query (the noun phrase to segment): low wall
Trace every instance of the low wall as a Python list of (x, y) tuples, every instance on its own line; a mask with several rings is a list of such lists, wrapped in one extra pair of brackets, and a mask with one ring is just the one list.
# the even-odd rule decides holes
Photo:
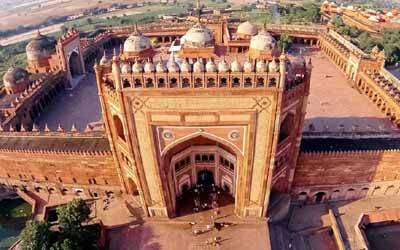
[(338, 250), (345, 250), (345, 247), (342, 236), (340, 232), (340, 230), (337, 223), (336, 218), (332, 210), (333, 209), (329, 209), (329, 218), (332, 224), (331, 227), (332, 228), (335, 240), (336, 243), (338, 247)]
[(400, 172), (397, 165), (400, 161), (400, 150), (386, 150), (380, 151), (377, 150), (373, 151), (330, 152), (301, 153), (298, 159), (297, 165), (292, 188), (292, 192), (298, 199), (301, 193), (303, 201), (305, 198), (309, 201), (313, 201), (318, 193), (323, 196), (321, 201), (330, 200), (345, 200), (356, 199), (368, 196), (384, 196), (399, 195), (398, 191), (400, 187)]
[(19, 189), (17, 189), (17, 192), (18, 196), (19, 196), (25, 201), (31, 205), (31, 211), (32, 215), (34, 215), (36, 211), (36, 200), (34, 199), (23, 191), (22, 191)]

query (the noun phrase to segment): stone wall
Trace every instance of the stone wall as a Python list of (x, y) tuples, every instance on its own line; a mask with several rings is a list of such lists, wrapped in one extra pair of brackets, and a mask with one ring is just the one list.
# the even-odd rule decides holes
[(342, 200), (355, 199), (367, 196), (392, 195), (397, 195), (400, 187), (400, 170), (397, 165), (400, 161), (400, 151), (396, 150), (392, 150), (378, 151), (329, 152), (302, 153), (298, 160), (292, 192), (300, 200), (315, 201), (317, 192), (322, 196), (321, 202), (328, 200)]
[(0, 184), (12, 187), (25, 187), (29, 190), (34, 191), (46, 190), (50, 192), (55, 192), (72, 193), (79, 190), (89, 195), (93, 195), (93, 193), (100, 195), (105, 192), (114, 191), (118, 191), (121, 189), (119, 179), (111, 153), (93, 154), (49, 152), (23, 152), (2, 150), (0, 154)]

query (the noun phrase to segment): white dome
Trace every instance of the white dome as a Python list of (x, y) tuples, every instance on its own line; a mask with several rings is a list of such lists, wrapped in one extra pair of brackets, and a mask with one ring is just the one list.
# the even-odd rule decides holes
[(201, 59), (199, 59), (194, 63), (193, 68), (193, 72), (197, 73), (204, 72), (204, 65)]
[(180, 66), (181, 73), (182, 72), (190, 72), (192, 71), (192, 67), (190, 63), (189, 63), (185, 58)]
[(322, 3), (325, 5), (329, 5), (329, 1), (327, 0), (326, 0)]
[(206, 71), (209, 72), (216, 72), (217, 68), (217, 66), (214, 61), (215, 60), (211, 59), (207, 62), (206, 67)]
[(192, 48), (200, 47), (204, 48), (205, 47), (212, 47), (214, 44), (214, 40), (213, 36), (212, 31), (203, 25), (199, 24), (197, 24), (190, 29), (189, 29), (182, 39), (181, 41), (182, 41), (185, 47), (194, 47)]
[(223, 60), (219, 62), (218, 67), (218, 71), (221, 72), (228, 72), (230, 70), (229, 65), (225, 60), (224, 58)]
[(241, 64), (236, 60), (238, 59), (235, 59), (231, 64), (231, 71), (234, 72), (241, 72), (242, 70)]
[(245, 22), (240, 24), (237, 29), (237, 34), (240, 35), (253, 36), (257, 34), (258, 30), (257, 26), (256, 26), (252, 24), (248, 21)]
[(271, 72), (277, 72), (278, 70), (278, 66), (274, 58), (268, 65), (268, 71)]
[(151, 48), (151, 43), (150, 39), (144, 36), (140, 33), (136, 31), (135, 31), (128, 37), (124, 44), (124, 52), (140, 52), (145, 50)]
[(140, 62), (136, 61), (133, 65), (132, 68), (132, 72), (135, 73), (139, 73), (143, 72), (143, 66)]
[(256, 72), (260, 73), (264, 73), (266, 70), (266, 65), (264, 61), (265, 60), (258, 60), (256, 64)]
[(100, 65), (105, 66), (111, 66), (111, 60), (108, 59), (105, 52), (104, 53), (104, 54), (99, 63)]
[(248, 73), (253, 72), (253, 66), (252, 62), (251, 62), (248, 60), (244, 63), (243, 68), (244, 72)]
[(160, 73), (166, 72), (167, 70), (162, 60), (162, 59), (157, 63), (156, 67), (156, 71)]
[(130, 64), (127, 62), (122, 62), (120, 66), (121, 70), (121, 73), (125, 74), (130, 73), (132, 72), (132, 68)]
[(250, 42), (250, 49), (253, 49), (262, 51), (266, 51), (274, 49), (276, 46), (276, 41), (272, 36), (272, 35), (265, 30), (264, 30), (260, 32), (255, 36), (253, 37), (252, 38)]
[(178, 72), (179, 72), (180, 68), (179, 70), (179, 65), (176, 63), (174, 54), (172, 53), (169, 60), (167, 64), (168, 71), (173, 73)]
[(145, 63), (144, 70), (146, 73), (150, 73), (155, 71), (155, 67), (153, 63), (149, 61)]

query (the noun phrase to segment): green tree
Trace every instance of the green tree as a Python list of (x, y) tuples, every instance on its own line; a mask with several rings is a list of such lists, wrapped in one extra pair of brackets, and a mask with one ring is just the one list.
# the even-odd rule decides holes
[(50, 229), (50, 224), (46, 222), (28, 221), (26, 224), (26, 226), (22, 232), (20, 236), (21, 242), (21, 249), (24, 250), (46, 250), (49, 248), (50, 242), (50, 234), (49, 227)]
[(59, 241), (54, 244), (50, 249), (51, 250), (75, 250), (75, 248), (74, 244), (71, 240), (67, 239), (62, 240), (64, 241)]
[(391, 65), (400, 62), (400, 30), (395, 30), (385, 29), (383, 33), (382, 45), (385, 51), (386, 61), (387, 63)]
[(357, 45), (360, 49), (362, 49), (363, 51), (370, 52), (373, 47), (377, 45), (378, 45), (378, 41), (371, 37), (371, 36), (368, 32), (364, 32), (355, 39), (356, 46)]
[(309, 22), (313, 22), (317, 23), (320, 21), (321, 17), (320, 10), (319, 6), (313, 3), (308, 3), (304, 4), (304, 6), (305, 11), (304, 14), (304, 19)]
[(279, 39), (277, 45), (278, 43), (278, 47), (282, 50), (285, 49), (283, 50), (288, 50), (291, 46), (293, 42), (292, 38), (290, 37), (286, 34), (282, 34)]
[(99, 231), (97, 227), (86, 226), (82, 225), (89, 220), (90, 209), (85, 202), (81, 199), (75, 199), (66, 205), (57, 208), (58, 219), (61, 230), (61, 240), (56, 247), (60, 247), (55, 250), (67, 250), (71, 249), (78, 250), (89, 250), (97, 248), (97, 240), (99, 236)]
[(58, 220), (60, 225), (63, 229), (65, 232), (81, 228), (82, 227), (82, 223), (88, 220), (89, 218), (90, 213), (90, 209), (85, 202), (81, 199), (74, 199), (74, 200), (67, 204), (63, 206), (61, 206), (57, 208)]
[(331, 19), (331, 23), (334, 28), (337, 29), (341, 27), (345, 26), (345, 25), (341, 17), (339, 16), (335, 16)]
[(93, 23), (93, 20), (91, 18), (87, 18), (86, 21), (89, 25)]

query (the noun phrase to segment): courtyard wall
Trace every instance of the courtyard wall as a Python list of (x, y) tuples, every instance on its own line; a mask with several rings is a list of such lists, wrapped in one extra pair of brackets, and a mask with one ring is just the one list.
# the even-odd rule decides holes
[(397, 165), (400, 161), (400, 150), (371, 150), (369, 151), (305, 152), (301, 153), (298, 160), (297, 165), (292, 192), (296, 197), (296, 199), (310, 202), (314, 202), (318, 193), (322, 196), (321, 202), (327, 200), (347, 200), (356, 199), (368, 196), (397, 195), (400, 187), (400, 170)]

